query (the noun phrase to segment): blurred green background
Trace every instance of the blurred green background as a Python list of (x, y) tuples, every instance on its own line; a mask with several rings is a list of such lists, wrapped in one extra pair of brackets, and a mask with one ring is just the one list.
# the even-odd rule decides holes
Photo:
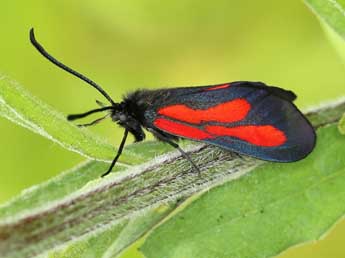
[[(1, 31), (0, 54), (0, 72), (18, 81), (32, 93), (65, 114), (80, 112), (96, 107), (95, 99), (104, 100), (94, 89), (44, 60), (29, 43), (28, 32), (31, 27), (35, 28), (37, 38), (54, 56), (98, 82), (118, 101), (124, 93), (137, 88), (155, 88), (173, 86), (204, 85), (240, 80), (262, 81), (295, 91), (298, 96), (297, 105), (302, 108), (317, 105), (323, 101), (345, 96), (345, 84), (344, 64), (326, 37), (317, 19), (300, 0), (282, 1), (267, 0), (255, 1), (216, 0), (210, 1), (186, 0), (165, 2), (154, 0), (111, 1), (101, 0), (96, 1), (38, 0), (25, 1), (13, 0), (2, 0), (0, 4), (0, 25)], [(0, 122), (1, 159), (0, 188), (0, 203), (4, 202), (26, 188), (41, 182), (77, 164), (84, 158), (67, 150), (2, 118)], [(340, 223), (324, 241), (289, 250), (280, 257), (345, 257), (343, 242), (345, 235), (345, 223)], [(109, 121), (91, 129), (117, 144), (120, 140), (121, 130)]]

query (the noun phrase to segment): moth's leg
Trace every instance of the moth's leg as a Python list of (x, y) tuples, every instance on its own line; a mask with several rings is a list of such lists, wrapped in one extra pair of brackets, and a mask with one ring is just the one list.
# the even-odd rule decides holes
[(189, 161), (192, 166), (192, 167), (195, 171), (196, 172), (200, 175), (201, 172), (199, 168), (198, 167), (184, 150), (180, 148), (180, 146), (176, 143), (171, 140), (167, 137), (159, 132), (155, 130), (150, 130), (158, 139), (169, 144), (180, 152), (183, 157)]
[(106, 115), (93, 121), (89, 123), (83, 124), (79, 124), (76, 126), (81, 127), (86, 127), (91, 126), (97, 124), (109, 116), (109, 114)]
[(106, 173), (105, 173), (101, 176), (103, 177), (109, 174), (113, 168), (121, 154), (125, 144), (128, 134), (129, 131), (126, 129), (123, 136), (122, 140), (117, 153), (110, 166)]
[(135, 138), (135, 142), (139, 142), (144, 140), (145, 138), (145, 134), (139, 122), (136, 120), (130, 117), (129, 116), (125, 122), (118, 122), (119, 125), (127, 129), (134, 137)]
[(232, 154), (235, 154), (233, 155), (239, 159), (244, 160), (245, 160), (243, 156), (240, 154), (236, 152), (232, 152)]

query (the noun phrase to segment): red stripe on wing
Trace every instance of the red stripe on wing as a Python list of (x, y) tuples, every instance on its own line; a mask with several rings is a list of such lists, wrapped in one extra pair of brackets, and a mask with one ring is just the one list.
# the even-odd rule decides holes
[(224, 123), (229, 123), (239, 121), (245, 118), (251, 108), (250, 104), (247, 100), (243, 99), (237, 99), (219, 104), (215, 106), (210, 107), (207, 109), (193, 109), (185, 105), (181, 104), (173, 105), (164, 107), (158, 110), (158, 114), (163, 115), (167, 117), (186, 122), (195, 124), (199, 124), (203, 122), (208, 122), (212, 121)]
[(260, 126), (253, 125), (232, 127), (214, 126), (206, 126), (204, 131), (198, 128), (162, 118), (159, 118), (154, 121), (154, 125), (158, 128), (169, 133), (183, 137), (191, 139), (199, 140), (203, 140), (226, 136), (235, 137), (239, 139), (247, 142), (254, 145), (265, 147), (274, 147), (279, 146), (285, 143), (287, 139), (284, 133), (280, 130), (273, 126), (269, 125), (258, 125)]
[(204, 131), (194, 127), (185, 125), (177, 122), (171, 121), (163, 118), (159, 118), (154, 121), (154, 125), (160, 129), (170, 133), (173, 134), (192, 139), (201, 140), (203, 140), (209, 138), (213, 138), (211, 135), (205, 132)]
[(252, 125), (246, 126), (239, 126), (230, 128), (221, 126), (206, 126), (206, 131), (213, 135), (220, 136), (230, 136), (235, 137), (255, 145), (266, 147), (274, 147), (279, 146), (285, 143), (287, 139), (284, 133), (280, 130), (270, 125), (258, 125), (260, 126)]
[(208, 88), (205, 89), (205, 91), (215, 90), (222, 89), (230, 87), (230, 84), (222, 84), (224, 85), (219, 85)]

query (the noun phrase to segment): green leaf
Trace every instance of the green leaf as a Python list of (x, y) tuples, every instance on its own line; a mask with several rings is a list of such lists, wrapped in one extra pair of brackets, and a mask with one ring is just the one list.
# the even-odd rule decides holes
[[(0, 79), (0, 116), (8, 119), (13, 122), (45, 137), (57, 143), (67, 149), (79, 153), (84, 156), (99, 160), (112, 160), (117, 150), (104, 140), (93, 134), (88, 129), (81, 129), (66, 120), (65, 116), (59, 113), (46, 104), (31, 95), (17, 83), (3, 76)], [(121, 157), (120, 161), (125, 164), (136, 164), (149, 159), (158, 154), (166, 151), (170, 148), (162, 144), (158, 144), (153, 142), (143, 144), (139, 144), (135, 147), (136, 151), (132, 151), (133, 146), (126, 148)], [(148, 149), (148, 151), (142, 152), (136, 150)]]
[(103, 256), (107, 249), (120, 235), (122, 230), (126, 227), (127, 221), (109, 228), (103, 232), (93, 235), (82, 241), (80, 241), (65, 248), (65, 250), (53, 251), (44, 256), (51, 258), (88, 258), (86, 257), (92, 258), (96, 257), (99, 258)]
[[(189, 196), (193, 193), (203, 189), (207, 186), (218, 183), (233, 177), (235, 172), (244, 173), (261, 163), (256, 160), (248, 158), (239, 159), (228, 152), (224, 152), (217, 148), (199, 146), (187, 149), (203, 171), (203, 177), (190, 172), (190, 164), (176, 153), (171, 154), (143, 165), (127, 169), (121, 173), (114, 173), (103, 179), (97, 179), (72, 192), (67, 191), (66, 196), (60, 196), (54, 200), (46, 202), (42, 201), (38, 206), (32, 201), (36, 198), (29, 199), (24, 192), (21, 197), (0, 209), (3, 215), (0, 220), (0, 253), (5, 257), (29, 257), (48, 252), (54, 248), (63, 248), (68, 242), (77, 241), (82, 241), (85, 237), (101, 230), (105, 230), (110, 225), (119, 224), (126, 220), (134, 217), (143, 210), (153, 208), (181, 197)], [(39, 196), (44, 193), (49, 195), (52, 190), (44, 191), (39, 187), (31, 191), (31, 197)], [(122, 239), (114, 248), (115, 252), (120, 249), (133, 239)], [(92, 173), (99, 174), (105, 167), (93, 168)], [(147, 228), (133, 233), (135, 235), (144, 232)], [(34, 204), (32, 208), (28, 207), (30, 203)], [(12, 205), (22, 207), (20, 210)]]
[[(97, 257), (113, 255), (119, 253), (130, 244), (139, 238), (162, 218), (164, 218), (177, 205), (173, 202), (170, 204), (163, 204), (157, 208), (149, 209), (138, 214), (132, 219), (126, 219), (115, 225), (110, 224), (100, 231), (94, 230), (91, 235), (78, 242), (71, 243), (62, 250), (56, 251), (48, 249), (47, 251), (50, 257)], [(90, 181), (99, 179), (99, 175), (103, 173), (108, 166), (106, 163), (95, 161), (88, 161), (68, 171), (62, 173), (58, 176), (42, 184), (23, 191), (23, 193), (6, 204), (0, 207), (0, 222), (12, 217), (15, 213), (18, 217), (21, 213), (24, 217), (30, 216), (28, 212), (34, 213), (40, 210), (45, 210), (49, 204), (55, 203), (79, 190)], [(31, 248), (24, 253), (16, 252), (19, 258), (30, 254)], [(126, 167), (116, 166), (116, 172), (123, 171)], [(50, 242), (37, 245), (39, 249)], [(80, 227), (79, 230), (88, 230), (87, 225), (86, 228)], [(0, 230), (0, 236), (5, 232)], [(49, 241), (57, 241), (53, 238)], [(72, 232), (66, 231), (67, 235)]]
[(322, 21), (326, 23), (344, 39), (345, 39), (345, 1), (343, 0), (305, 0), (306, 3), (311, 9), (320, 19)]
[(99, 233), (94, 234), (81, 241), (75, 243), (68, 246), (64, 250), (54, 251), (48, 254), (49, 257), (54, 258), (81, 258), (90, 257), (109, 258), (114, 257), (140, 237), (153, 226), (157, 223), (174, 209), (175, 205), (171, 204), (171, 205), (166, 204), (156, 208), (145, 211), (138, 216), (130, 220), (126, 220), (119, 224), (111, 226)]
[(300, 162), (288, 164), (266, 164), (237, 180), (212, 189), (204, 194), (187, 207), (151, 233), (141, 248), (145, 256), (149, 258), (162, 257), (168, 258), (199, 257), (205, 258), (222, 257), (272, 257), (294, 245), (318, 239), (338, 220), (345, 214), (345, 137), (340, 135), (335, 125), (318, 129), (318, 143), (316, 148), (308, 158)]
[[(108, 164), (103, 162), (93, 161), (88, 161), (82, 164), (81, 164), (76, 167), (61, 173), (57, 176), (39, 185), (30, 188), (23, 191), (21, 194), (0, 207), (0, 221), (7, 217), (11, 217), (16, 214), (24, 213), (28, 210), (34, 210), (46, 207), (47, 204), (52, 203), (69, 195), (77, 191), (91, 181), (99, 178), (102, 173), (108, 168)], [(124, 171), (127, 167), (117, 166), (115, 171), (117, 172)]]
[[(1, 257), (29, 257), (46, 254), (58, 257), (77, 252), (87, 255), (102, 253), (105, 257), (114, 257), (126, 247), (135, 241), (170, 213), (176, 205), (174, 201), (186, 198), (197, 192), (239, 177), (266, 163), (255, 159), (238, 155), (215, 147), (198, 144), (185, 147), (186, 151), (197, 164), (202, 171), (202, 176), (190, 172), (190, 164), (176, 152), (169, 153), (137, 166), (116, 166), (117, 173), (113, 173), (105, 178), (98, 178), (107, 166), (104, 162), (89, 161), (43, 184), (26, 191), (10, 202), (0, 207), (0, 251)], [(329, 104), (317, 110), (311, 111), (308, 116), (315, 127), (332, 123), (339, 120), (345, 109), (345, 101)], [(283, 168), (301, 164), (311, 165), (307, 161), (320, 154), (318, 152), (302, 162), (293, 164), (276, 165), (278, 170)], [(144, 145), (133, 145), (133, 149), (139, 150)], [(241, 188), (242, 193), (246, 193), (252, 189)], [(295, 187), (294, 182), (286, 187)], [(324, 160), (318, 157), (319, 163)], [(248, 207), (243, 202), (243, 208)], [(195, 217), (197, 223), (200, 217)]]
[(344, 113), (339, 122), (338, 125), (339, 132), (344, 135), (345, 135), (345, 113)]
[(320, 20), (323, 28), (326, 34), (330, 41), (333, 45), (344, 62), (345, 62), (345, 4), (345, 0), (305, 0), (306, 3), (310, 8), (317, 16)]
[(47, 105), (32, 96), (16, 83), (4, 77), (0, 78), (0, 115), (45, 137), (61, 145), (66, 148), (79, 153), (88, 157), (93, 157), (99, 159), (110, 159), (114, 152), (113, 147), (86, 130), (81, 130), (71, 123), (68, 123), (65, 117), (61, 114), (57, 112)]
[(338, 54), (342, 59), (343, 63), (345, 63), (345, 43), (344, 39), (325, 23), (321, 23), (322, 26), (326, 34), (326, 35), (334, 47)]

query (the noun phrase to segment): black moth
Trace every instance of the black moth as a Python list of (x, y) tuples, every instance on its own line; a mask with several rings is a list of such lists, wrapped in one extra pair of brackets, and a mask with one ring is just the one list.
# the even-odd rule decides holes
[(242, 81), (215, 85), (154, 90), (138, 90), (129, 94), (119, 103), (114, 102), (110, 96), (97, 84), (78, 72), (68, 67), (53, 57), (39, 44), (35, 38), (33, 29), (30, 29), (30, 41), (42, 55), (57, 66), (81, 79), (95, 88), (110, 102), (109, 106), (97, 101), (101, 107), (84, 113), (69, 115), (67, 120), (76, 120), (98, 112), (107, 112), (106, 115), (90, 123), (78, 126), (91, 126), (110, 116), (112, 120), (125, 129), (123, 137), (117, 153), (109, 168), (102, 176), (109, 174), (120, 156), (124, 147), (128, 134), (132, 134), (137, 142), (143, 141), (145, 137), (144, 128), (153, 134), (157, 139), (167, 143), (179, 150), (182, 155), (189, 161), (195, 171), (200, 172), (198, 168), (190, 158), (179, 146), (176, 142), (179, 138), (184, 138), (209, 143), (225, 149), (252, 156), (260, 159), (279, 162), (291, 162), (299, 160), (308, 155), (314, 147), (316, 138), (314, 130), (308, 121), (292, 102), (296, 99), (296, 95), (292, 92), (273, 86), (268, 86), (260, 82), (254, 82)]

